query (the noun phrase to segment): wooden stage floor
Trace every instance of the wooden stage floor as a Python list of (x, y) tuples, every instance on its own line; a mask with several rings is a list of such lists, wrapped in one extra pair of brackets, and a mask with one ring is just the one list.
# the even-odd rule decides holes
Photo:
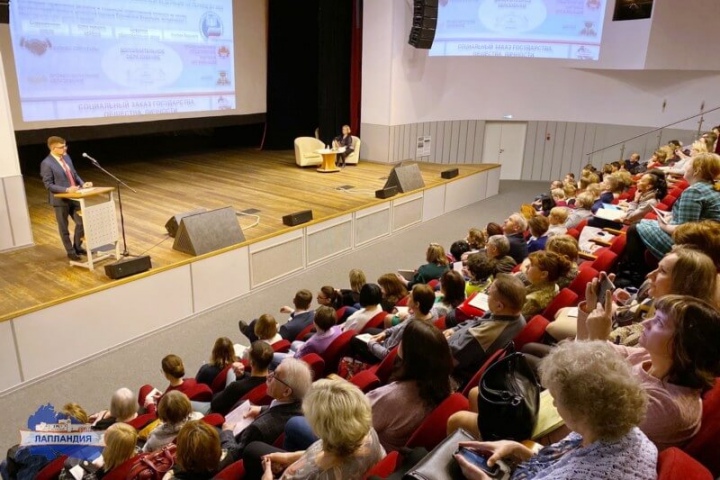
[[(258, 209), (259, 223), (250, 228), (257, 218), (238, 216), (248, 243), (286, 232), (291, 228), (282, 224), (282, 215), (311, 208), (315, 220), (322, 220), (364, 208), (379, 202), (374, 196), (374, 191), (382, 187), (391, 169), (391, 165), (363, 162), (356, 166), (348, 166), (339, 173), (321, 174), (313, 167), (297, 168), (292, 151), (275, 151), (269, 152), (247, 149), (221, 150), (155, 159), (149, 162), (133, 162), (106, 164), (107, 168), (135, 189), (137, 194), (123, 188), (122, 194), (128, 250), (131, 255), (151, 255), (154, 269), (165, 269), (191, 261), (194, 257), (172, 249), (173, 239), (167, 235), (164, 224), (174, 214), (201, 208), (211, 209), (230, 206), (237, 210)], [(47, 193), (38, 175), (25, 175), (25, 186), (35, 245), (15, 251), (0, 254), (0, 298), (0, 321), (14, 317), (80, 296), (111, 287), (114, 281), (105, 276), (102, 262), (94, 271), (70, 266), (59, 238), (52, 207), (47, 203)], [(419, 164), (426, 187), (432, 187), (448, 182), (439, 176), (449, 165)], [(103, 173), (90, 166), (79, 167), (80, 177), (99, 186), (112, 185)], [(488, 165), (460, 165), (460, 178), (492, 167)], [(347, 185), (353, 187), (345, 191), (337, 189)]]

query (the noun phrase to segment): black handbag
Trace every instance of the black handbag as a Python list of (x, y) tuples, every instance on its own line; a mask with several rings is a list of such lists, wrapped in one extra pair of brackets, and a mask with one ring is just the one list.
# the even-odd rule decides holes
[(506, 356), (495, 362), (485, 371), (479, 383), (478, 408), (478, 427), (483, 440), (490, 441), (504, 439), (520, 441), (530, 439), (537, 421), (540, 402), (540, 386), (534, 373), (523, 354), (515, 351), (513, 341), (505, 347)]
[(468, 433), (462, 429), (458, 429), (439, 444), (402, 477), (402, 480), (450, 480), (459, 478), (463, 478), (460, 468), (453, 456), (461, 441), (469, 441), (476, 440)]

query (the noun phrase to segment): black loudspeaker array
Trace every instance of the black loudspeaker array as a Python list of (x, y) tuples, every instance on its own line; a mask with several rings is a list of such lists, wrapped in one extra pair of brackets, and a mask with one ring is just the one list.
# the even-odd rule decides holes
[(413, 21), (408, 43), (412, 46), (419, 49), (430, 49), (433, 43), (437, 26), (438, 10), (438, 0), (414, 0)]

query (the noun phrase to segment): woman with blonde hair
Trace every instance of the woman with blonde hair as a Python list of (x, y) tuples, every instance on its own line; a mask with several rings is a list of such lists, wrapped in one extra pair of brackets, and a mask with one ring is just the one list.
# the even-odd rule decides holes
[(420, 266), (415, 272), (412, 280), (408, 280), (399, 274), (397, 274), (398, 279), (409, 289), (418, 284), (423, 284), (439, 279), (441, 275), (449, 269), (449, 262), (444, 249), (440, 244), (434, 243), (430, 243), (426, 252), (426, 264)]
[(137, 451), (137, 443), (138, 435), (136, 430), (128, 424), (122, 423), (116, 423), (108, 428), (104, 435), (104, 439), (105, 447), (102, 453), (103, 464), (102, 473), (98, 478), (102, 478), (104, 474), (119, 466), (134, 456)]
[[(319, 439), (304, 451), (286, 452), (259, 442), (250, 443), (243, 455), (247, 478), (262, 478), (262, 480), (273, 480), (275, 472), (284, 471), (279, 478), (287, 480), (315, 478), (345, 480), (360, 480), (371, 467), (386, 455), (380, 443), (377, 434), (372, 427), (372, 414), (369, 400), (365, 396), (358, 388), (345, 380), (337, 379), (323, 379), (315, 382), (303, 402), (303, 411), (309, 425)], [(257, 460), (261, 458), (261, 466)]]
[(343, 298), (343, 305), (346, 306), (353, 307), (359, 302), (360, 292), (362, 288), (367, 282), (364, 272), (360, 269), (351, 269), (349, 273), (349, 277), (350, 289), (341, 289), (340, 292)]
[[(615, 353), (608, 342), (563, 342), (542, 361), (540, 368), (541, 383), (551, 394), (558, 413), (572, 433), (558, 442), (548, 446), (536, 453), (518, 442), (504, 440), (492, 442), (460, 442), (459, 446), (488, 455), (488, 465), (494, 466), (498, 460), (511, 457), (522, 462), (513, 471), (513, 479), (551, 478), (558, 480), (589, 478), (605, 480), (655, 480), (658, 449), (638, 427), (644, 419), (648, 406), (647, 394), (625, 360)], [(488, 475), (457, 453), (455, 457), (466, 479), (490, 480)]]
[(684, 190), (673, 206), (671, 217), (660, 217), (656, 220), (643, 220), (627, 229), (627, 242), (621, 266), (622, 271), (629, 272), (624, 276), (632, 283), (640, 283), (649, 269), (643, 260), (646, 249), (658, 260), (669, 252), (673, 244), (672, 233), (682, 224), (708, 219), (720, 222), (720, 185), (716, 181), (720, 173), (720, 158), (717, 154), (705, 153), (695, 157), (685, 166), (685, 178), (691, 186)]
[(217, 375), (227, 366), (232, 364), (235, 360), (235, 352), (232, 341), (226, 337), (221, 337), (216, 340), (208, 363), (204, 364), (197, 373), (195, 378), (197, 383), (202, 383), (211, 386)]

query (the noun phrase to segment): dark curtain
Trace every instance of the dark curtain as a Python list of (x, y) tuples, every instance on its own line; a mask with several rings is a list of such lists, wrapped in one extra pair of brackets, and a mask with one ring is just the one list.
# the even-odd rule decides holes
[(318, 123), (318, 0), (269, 0), (268, 19), (267, 114), (263, 147), (269, 149), (293, 149), (293, 139), (299, 136), (313, 136)]
[(360, 136), (361, 104), (362, 55), (363, 9), (363, 0), (352, 0), (353, 5), (352, 22), (351, 51), (350, 80), (350, 125), (352, 130), (356, 136)]
[(353, 29), (353, 0), (319, 0), (318, 16), (320, 28), (318, 42), (319, 58), (318, 81), (318, 125), (320, 129), (320, 139), (328, 145), (334, 137), (340, 134), (341, 125), (351, 123), (350, 112), (350, 85), (351, 41)]
[(269, 0), (268, 23), (268, 36), (267, 119), (263, 147), (269, 149), (292, 149), (294, 137), (315, 135), (315, 129), (319, 128), (320, 139), (326, 144), (340, 134), (341, 126), (348, 123), (357, 134), (360, 120), (360, 92), (362, 45), (362, 0)]

